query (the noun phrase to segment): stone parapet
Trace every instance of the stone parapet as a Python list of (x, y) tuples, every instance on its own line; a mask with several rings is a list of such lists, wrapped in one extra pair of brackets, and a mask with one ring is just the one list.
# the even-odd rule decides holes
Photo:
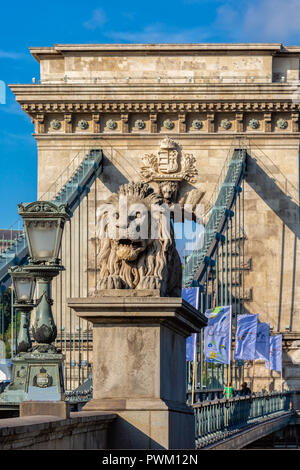
[(107, 448), (107, 433), (112, 423), (116, 418), (115, 414), (100, 412), (78, 412), (70, 414), (70, 418), (64, 419), (51, 415), (28, 416), (18, 418), (2, 419), (0, 422), (0, 450), (63, 450), (96, 449), (98, 450)]

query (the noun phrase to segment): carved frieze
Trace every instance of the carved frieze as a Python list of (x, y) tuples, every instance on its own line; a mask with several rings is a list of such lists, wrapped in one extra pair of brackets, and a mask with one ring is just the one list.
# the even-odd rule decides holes
[(295, 112), (300, 111), (300, 103), (293, 103), (292, 101), (276, 102), (256, 102), (252, 101), (230, 102), (198, 102), (191, 103), (173, 102), (169, 103), (151, 102), (147, 102), (133, 103), (129, 102), (109, 103), (105, 102), (99, 103), (57, 103), (53, 102), (45, 103), (26, 103), (22, 104), (22, 108), (27, 114), (52, 113), (64, 113), (79, 112), (94, 113), (98, 112), (103, 113), (109, 113), (114, 112), (118, 113), (143, 112), (155, 113), (172, 112), (184, 113), (191, 112), (206, 112), (210, 113), (223, 112), (261, 112), (265, 113), (276, 112)]
[[(132, 108), (132, 115), (130, 110), (130, 103), (90, 103), (63, 106), (56, 103), (35, 105), (24, 105), (23, 109), (31, 116), (36, 126), (36, 133), (41, 134), (54, 129), (50, 123), (63, 122), (62, 130), (66, 133), (86, 131), (94, 133), (100, 133), (102, 128), (101, 119), (104, 123), (105, 130), (115, 131), (117, 127), (121, 133), (129, 133), (133, 131), (142, 130), (152, 133), (171, 131), (181, 133), (191, 132), (202, 129), (208, 133), (223, 132), (233, 133), (231, 132), (244, 133), (244, 123), (248, 131), (259, 129), (263, 132), (299, 132), (299, 112), (295, 103), (264, 103), (254, 102), (250, 103), (231, 103), (172, 103), (168, 104), (164, 103), (136, 103)], [(73, 112), (62, 114), (62, 108), (67, 109), (74, 108)], [(144, 115), (137, 116), (136, 111), (144, 109)], [(173, 110), (177, 107), (181, 111), (174, 114)], [(82, 114), (82, 107), (87, 113)], [(89, 113), (90, 108), (93, 108), (93, 112)], [(73, 116), (76, 126), (73, 125)], [(81, 113), (78, 118), (76, 113)], [(102, 113), (98, 109), (102, 107)], [(170, 114), (166, 114), (167, 109)], [(236, 112), (232, 113), (233, 108)], [(49, 125), (45, 126), (46, 121)]]

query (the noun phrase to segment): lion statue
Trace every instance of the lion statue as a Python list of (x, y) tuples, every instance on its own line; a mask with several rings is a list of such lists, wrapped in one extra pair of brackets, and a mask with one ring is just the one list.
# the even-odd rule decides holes
[(175, 246), (174, 233), (167, 206), (162, 197), (158, 194), (146, 183), (130, 183), (120, 187), (119, 192), (111, 196), (101, 207), (98, 214), (98, 228), (100, 232), (98, 257), (98, 268), (99, 272), (97, 286), (97, 291), (105, 289), (135, 289), (140, 290), (151, 289), (158, 289), (161, 296), (181, 296), (182, 270), (181, 261)]

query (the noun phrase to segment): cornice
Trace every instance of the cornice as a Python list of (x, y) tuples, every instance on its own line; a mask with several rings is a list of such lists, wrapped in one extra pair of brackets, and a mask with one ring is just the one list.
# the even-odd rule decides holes
[(103, 113), (130, 113), (134, 112), (153, 113), (159, 113), (182, 112), (186, 113), (193, 112), (215, 113), (224, 112), (261, 112), (265, 113), (282, 112), (300, 112), (300, 103), (295, 103), (291, 101), (261, 101), (257, 100), (253, 101), (195, 101), (186, 102), (182, 101), (175, 102), (161, 101), (148, 101), (138, 102), (122, 101), (124, 102), (112, 101), (95, 102), (91, 101), (81, 102), (69, 102), (53, 101), (33, 103), (28, 102), (20, 103), (23, 110), (28, 114), (51, 113), (92, 113), (96, 112)]
[(222, 102), (226, 101), (237, 102), (253, 101), (262, 102), (292, 101), (293, 97), (299, 95), (297, 85), (283, 84), (221, 84), (217, 83), (205, 84), (188, 84), (148, 83), (126, 84), (112, 81), (111, 84), (88, 85), (83, 83), (40, 85), (8, 85), (20, 104), (26, 103), (61, 102), (70, 103), (75, 102), (91, 102), (95, 103), (104, 102), (135, 102), (139, 101), (173, 102), (183, 101), (188, 102)]
[[(261, 139), (264, 141), (269, 138), (273, 141), (278, 141), (281, 149), (288, 140), (294, 140), (291, 146), (299, 147), (299, 132), (256, 132), (258, 133), (246, 132), (240, 133), (227, 131), (222, 133), (212, 132), (211, 133), (205, 132), (196, 134), (186, 133), (177, 133), (173, 132), (169, 134), (175, 139), (183, 139), (196, 141), (211, 139), (226, 140), (227, 138), (231, 142), (233, 138), (244, 138), (256, 140)], [(151, 140), (164, 137), (166, 134), (158, 133), (145, 133), (141, 134), (123, 133), (110, 133), (106, 132), (101, 134), (87, 133), (58, 134), (32, 133), (32, 136), (38, 141), (47, 141), (60, 140), (64, 141), (77, 140), (96, 140), (99, 144), (99, 141), (104, 141), (109, 138), (108, 145), (110, 140), (123, 140), (124, 138), (132, 140)]]
[(56, 44), (51, 47), (30, 47), (29, 49), (32, 55), (39, 61), (46, 56), (53, 55), (74, 55), (78, 54), (83, 55), (91, 54), (104, 55), (118, 54), (119, 55), (131, 55), (135, 54), (142, 55), (171, 55), (175, 54), (186, 55), (203, 55), (211, 53), (217, 53), (221, 54), (236, 53), (260, 54), (265, 53), (271, 54), (278, 53), (286, 49), (281, 43), (234, 43), (230, 44), (226, 43), (198, 43), (146, 44), (126, 44)]

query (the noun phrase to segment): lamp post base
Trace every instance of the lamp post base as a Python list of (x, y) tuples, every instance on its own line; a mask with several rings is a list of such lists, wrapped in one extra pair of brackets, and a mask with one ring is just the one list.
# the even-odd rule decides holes
[(19, 403), (23, 401), (59, 401), (64, 400), (64, 389), (62, 365), (64, 357), (59, 353), (40, 352), (38, 350), (31, 352), (21, 353), (13, 358), (13, 362), (12, 381), (0, 396), (0, 402)]

